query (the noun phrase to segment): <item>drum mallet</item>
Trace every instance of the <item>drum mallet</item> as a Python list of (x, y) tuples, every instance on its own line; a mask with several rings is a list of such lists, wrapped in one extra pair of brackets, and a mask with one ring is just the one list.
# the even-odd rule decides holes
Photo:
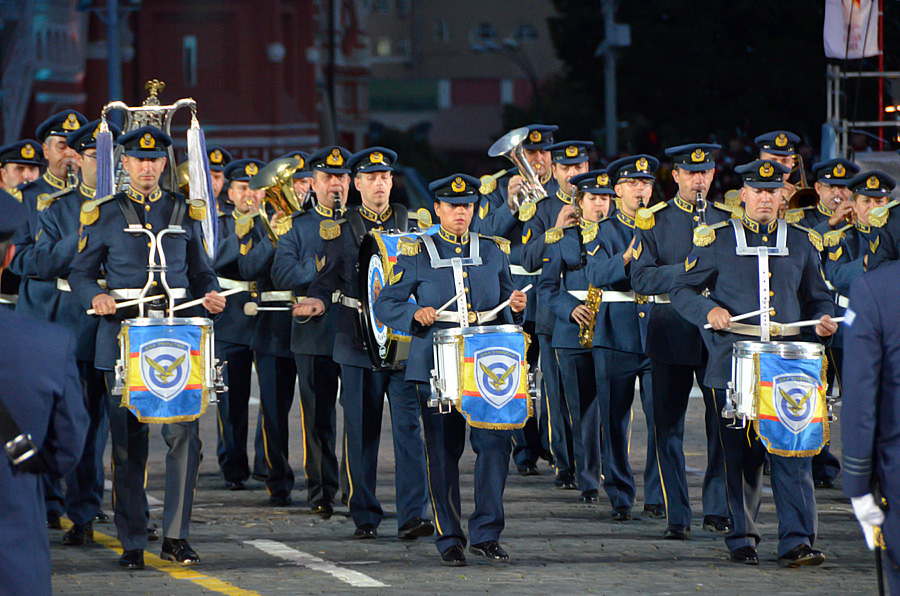
[(293, 306), (267, 307), (262, 307), (254, 302), (246, 302), (243, 308), (243, 311), (246, 316), (255, 316), (260, 312), (277, 311), (284, 312), (288, 312), (292, 310)]
[[(205, 298), (206, 297), (193, 300), (174, 306), (171, 312), (182, 310), (200, 305), (204, 302)], [(224, 297), (232, 295), (237, 293), (247, 291), (243, 288), (233, 288), (217, 294), (222, 297)]]
[[(753, 317), (759, 315), (767, 309), (760, 309), (755, 311), (749, 312), (741, 315), (735, 316), (730, 318), (729, 323), (735, 322)], [(704, 329), (711, 329), (713, 325), (709, 324), (704, 325)]]
[[(486, 312), (482, 318), (484, 320), (488, 319), (494, 316), (509, 305), (511, 301), (511, 297), (506, 300), (493, 309)], [(526, 294), (529, 291), (533, 288), (533, 284), (527, 284), (521, 291)]]
[[(118, 309), (136, 305), (153, 301), (164, 297), (165, 296), (156, 295), (152, 296), (146, 296), (142, 298), (134, 299), (121, 302), (115, 304), (115, 308)], [(94, 308), (90, 308), (85, 312), (89, 315), (95, 315), (97, 314)]]

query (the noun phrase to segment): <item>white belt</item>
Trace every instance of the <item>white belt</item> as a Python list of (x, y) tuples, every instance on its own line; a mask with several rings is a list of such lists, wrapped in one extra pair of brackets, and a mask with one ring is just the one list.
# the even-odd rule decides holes
[[(654, 303), (665, 304), (669, 304), (670, 300), (667, 294), (651, 295), (645, 296), (637, 294), (633, 291), (624, 292), (603, 290), (601, 298), (601, 302), (631, 302), (639, 304)], [(582, 300), (586, 300), (587, 295), (587, 291), (574, 291), (569, 293)]]
[(528, 271), (519, 265), (510, 265), (510, 272), (512, 275), (529, 276), (538, 276), (542, 273), (542, 269), (532, 272)]
[(7, 294), (0, 294), (0, 304), (12, 304), (12, 305), (16, 304), (18, 297), (17, 295)]
[(358, 299), (346, 296), (339, 296), (339, 303), (344, 306), (349, 307), (355, 309), (359, 309), (359, 301)]
[(247, 292), (253, 292), (257, 290), (257, 285), (255, 281), (246, 281), (230, 279), (229, 278), (217, 277), (221, 289), (224, 290), (237, 289), (239, 288)]
[[(109, 290), (109, 295), (118, 300), (131, 300), (139, 298), (143, 290), (139, 288), (131, 288), (129, 289), (119, 289)], [(172, 298), (177, 299), (187, 298), (187, 293), (185, 288), (170, 288)], [(148, 296), (152, 296), (156, 295), (165, 299), (164, 290), (161, 286), (155, 286), (148, 291)], [(154, 290), (158, 291), (155, 295)]]
[[(344, 303), (341, 299), (345, 298), (349, 301), (350, 299), (355, 301), (358, 299), (353, 299), (348, 297), (344, 297), (339, 290), (335, 290), (331, 297), (331, 304), (343, 304), (347, 306), (351, 306), (351, 304)], [(303, 296), (297, 295), (298, 296), (293, 296), (293, 300), (297, 303), (307, 298), (307, 296)], [(352, 304), (352, 308), (357, 308), (358, 301)]]
[[(70, 292), (72, 291), (67, 279), (57, 278), (57, 290), (64, 292)], [(101, 288), (106, 289), (106, 279), (100, 279), (96, 281)]]
[(290, 291), (284, 290), (286, 291), (269, 291), (260, 293), (260, 302), (292, 302), (292, 295)]
[(835, 302), (839, 307), (844, 308), (849, 308), (849, 298), (840, 294), (835, 294)]
[[(761, 326), (757, 325), (751, 325), (739, 323), (731, 323), (730, 327), (723, 330), (736, 334), (757, 337), (761, 337)], [(770, 326), (770, 335), (774, 337), (783, 337), (796, 336), (800, 335), (800, 330), (796, 327), (787, 326), (772, 322)]]
[[(460, 317), (457, 311), (450, 312), (446, 311), (437, 315), (436, 320), (438, 322), (448, 322), (460, 324)], [(492, 313), (489, 311), (481, 311), (476, 313), (476, 323), (481, 324), (493, 321), (497, 319), (498, 313)]]

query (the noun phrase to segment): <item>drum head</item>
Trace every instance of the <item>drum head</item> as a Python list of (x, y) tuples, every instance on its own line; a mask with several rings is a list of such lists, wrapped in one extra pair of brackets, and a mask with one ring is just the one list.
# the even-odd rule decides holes
[[(365, 348), (374, 367), (381, 369), (401, 369), (404, 362), (397, 362), (399, 334), (381, 322), (375, 317), (373, 305), (375, 300), (383, 288), (390, 283), (391, 257), (396, 258), (396, 254), (390, 254), (391, 250), (377, 232), (366, 234), (360, 247), (358, 270), (358, 294), (360, 298), (360, 331)], [(400, 233), (389, 237), (400, 236)], [(396, 246), (395, 241), (392, 246)]]

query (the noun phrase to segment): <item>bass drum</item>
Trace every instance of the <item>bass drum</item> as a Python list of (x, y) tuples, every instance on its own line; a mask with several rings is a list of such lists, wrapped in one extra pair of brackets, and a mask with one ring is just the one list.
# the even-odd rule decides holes
[[(383, 232), (372, 230), (364, 237), (360, 247), (358, 272), (359, 318), (359, 333), (374, 368), (380, 370), (397, 370), (404, 366), (409, 354), (411, 336), (390, 328), (376, 318), (374, 312), (374, 302), (383, 287), (389, 284), (393, 274), (393, 268), (399, 254), (398, 241), (402, 238), (416, 239), (419, 233)], [(410, 302), (416, 302), (411, 296)]]

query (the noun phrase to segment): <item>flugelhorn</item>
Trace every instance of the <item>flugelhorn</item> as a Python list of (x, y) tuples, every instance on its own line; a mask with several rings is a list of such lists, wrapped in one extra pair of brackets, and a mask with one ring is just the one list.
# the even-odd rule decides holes
[(488, 155), (492, 157), (504, 156), (508, 158), (518, 169), (524, 181), (522, 185), (513, 198), (518, 210), (524, 206), (538, 201), (546, 197), (547, 193), (541, 184), (525, 155), (523, 144), (528, 137), (529, 132), (527, 127), (522, 127), (511, 131), (496, 141), (489, 149)]
[(265, 196), (264, 203), (268, 203), (276, 213), (280, 210), (284, 215), (273, 226), (263, 212), (265, 208), (264, 204), (260, 206), (260, 217), (273, 243), (277, 246), (278, 238), (290, 229), (293, 214), (302, 210), (300, 199), (293, 188), (292, 175), (299, 167), (299, 161), (291, 156), (272, 161), (251, 178), (248, 183), (249, 188), (254, 191), (265, 190)]

